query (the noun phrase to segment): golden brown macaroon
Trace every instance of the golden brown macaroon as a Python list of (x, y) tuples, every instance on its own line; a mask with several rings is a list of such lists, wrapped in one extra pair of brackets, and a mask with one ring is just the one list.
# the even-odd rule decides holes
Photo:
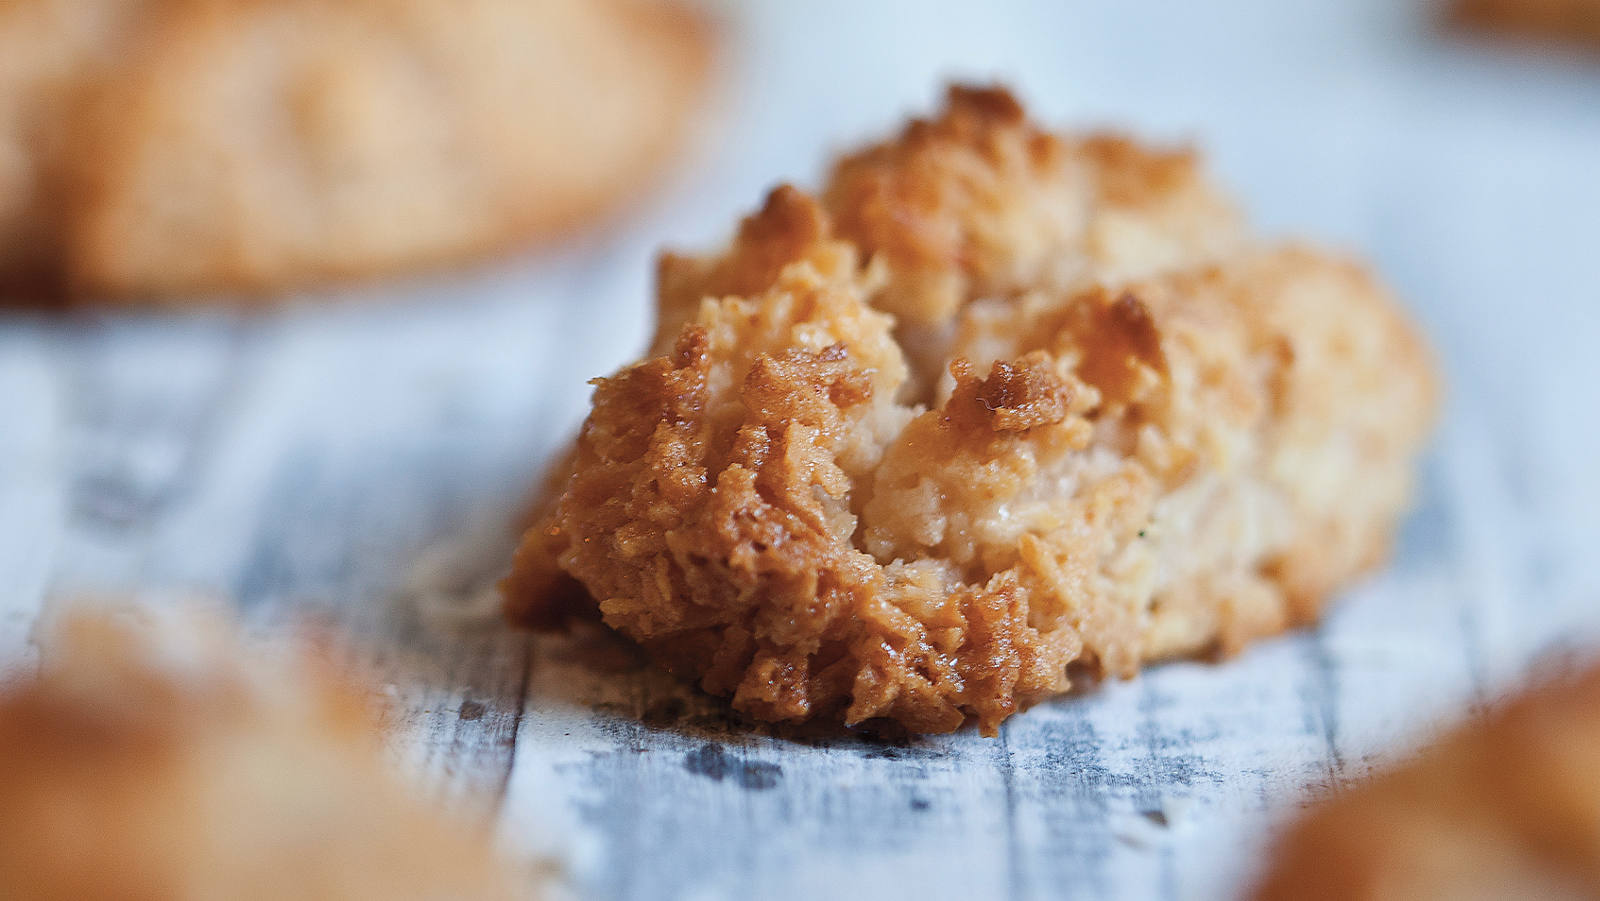
[(1504, 32), (1557, 41), (1586, 45), (1592, 49), (1600, 49), (1600, 0), (1456, 0), (1451, 9), (1451, 18), (1455, 24), (1482, 31)]
[(126, 0), (5, 0), (0, 3), (0, 287), (38, 290), (59, 279), (62, 196), (54, 185), (59, 176), (58, 165), (72, 140), (71, 115), (89, 75), (112, 64), (143, 4)]
[(661, 268), (662, 327), (650, 357), (598, 382), (570, 474), (548, 517), (526, 535), (504, 590), (513, 619), (548, 621), (553, 597), (571, 598), (574, 579), (595, 598), (604, 621), (738, 709), (770, 721), (891, 718), (916, 731), (951, 731), (973, 716), (987, 733), (1018, 708), (1068, 688), (1068, 668), (1130, 676), (1144, 661), (1223, 650), (1313, 619), (1332, 590), (1382, 560), (1410, 490), (1412, 460), (1429, 430), (1436, 392), (1426, 350), (1391, 298), (1360, 267), (1313, 250), (1254, 242), (1187, 154), (1149, 151), (1120, 138), (1050, 136), (1027, 123), (1014, 99), (999, 90), (953, 88), (944, 114), (839, 163), (820, 199), (780, 187), (719, 258), (666, 257)]
[(0, 183), (0, 279), (54, 278), (77, 295), (155, 300), (201, 292), (267, 293), (323, 282), (476, 258), (583, 226), (636, 196), (683, 141), (705, 86), (710, 38), (705, 24), (671, 0), (346, 0), (11, 0), (0, 7)]
[(166, 617), (142, 624), (124, 616), (77, 613), (65, 623), (37, 678), (8, 685), (0, 699), (0, 820), (0, 898), (97, 900), (102, 899), (530, 899), (531, 874), (519, 875), (497, 857), (489, 831), (440, 808), (392, 772), (367, 703), (315, 656), (278, 661), (241, 648), (218, 619)]
[(1281, 838), (1254, 896), (1261, 901), (1333, 899), (1572, 899), (1600, 897), (1600, 672), (1599, 667), (1577, 677), (1551, 682), (1529, 691), (1422, 752), (1412, 760), (1316, 806)]

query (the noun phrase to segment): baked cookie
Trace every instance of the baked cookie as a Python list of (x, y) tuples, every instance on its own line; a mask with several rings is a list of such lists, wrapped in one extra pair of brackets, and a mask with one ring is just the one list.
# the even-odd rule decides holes
[(1451, 11), (1452, 17), (1457, 24), (1484, 31), (1497, 31), (1600, 47), (1600, 0), (1456, 0)]
[(529, 899), (532, 874), (518, 875), (496, 856), (489, 833), (426, 800), (391, 771), (366, 702), (318, 659), (274, 660), (240, 648), (220, 620), (163, 618), (154, 623), (80, 612), (65, 623), (37, 678), (8, 686), (0, 696), (0, 822), (6, 825), (0, 848), (0, 896), (81, 901), (142, 898)]
[(0, 276), (55, 278), (77, 295), (157, 299), (200, 292), (260, 293), (479, 257), (583, 226), (639, 194), (681, 143), (705, 85), (710, 37), (703, 23), (669, 0), (347, 0), (15, 0), (0, 7), (0, 207)]
[(1424, 751), (1413, 760), (1318, 805), (1288, 830), (1277, 846), (1267, 875), (1255, 891), (1258, 899), (1464, 899), (1575, 899), (1600, 897), (1600, 717), (1600, 668), (1574, 678), (1552, 682), (1530, 691)]
[(66, 149), (74, 142), (73, 113), (91, 73), (105, 69), (114, 61), (117, 49), (125, 43), (140, 5), (132, 0), (9, 0), (0, 4), (0, 286), (7, 290), (40, 290), (59, 280), (64, 199), (58, 170)]
[(1436, 389), (1427, 351), (1391, 297), (1359, 266), (1309, 248), (1259, 243), (1186, 153), (1149, 150), (1121, 138), (1053, 136), (1033, 126), (1003, 90), (953, 88), (943, 114), (838, 163), (819, 199), (779, 187), (721, 256), (663, 258), (660, 274), (661, 328), (648, 358), (598, 382), (570, 473), (545, 518), (526, 535), (504, 589), (512, 619), (537, 623), (581, 585), (607, 623), (738, 709), (768, 721), (893, 718), (914, 731), (952, 731), (974, 716), (988, 734), (1020, 707), (1068, 689), (1069, 670), (1129, 676), (1147, 661), (1236, 648), (1315, 617), (1331, 591), (1382, 560), (1410, 490), (1412, 463), (1432, 420)]

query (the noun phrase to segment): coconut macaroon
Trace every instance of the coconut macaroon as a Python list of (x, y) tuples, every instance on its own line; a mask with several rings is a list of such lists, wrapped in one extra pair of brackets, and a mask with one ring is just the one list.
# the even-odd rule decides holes
[(6, 827), (0, 850), (1, 896), (42, 899), (202, 898), (491, 899), (532, 898), (531, 874), (518, 874), (498, 857), (487, 829), (429, 799), (390, 769), (367, 698), (338, 678), (327, 662), (308, 652), (280, 660), (239, 644), (220, 617), (164, 615), (149, 621), (122, 614), (79, 612), (68, 617), (46, 649), (38, 677), (6, 686), (0, 700), (0, 820)]
[(504, 587), (512, 619), (538, 624), (582, 587), (607, 623), (738, 709), (767, 721), (895, 719), (914, 731), (950, 731), (974, 717), (987, 733), (1020, 707), (1068, 689), (1070, 671), (1128, 676), (1149, 660), (1221, 651), (1314, 619), (1333, 590), (1382, 561), (1410, 490), (1412, 461), (1431, 427), (1436, 391), (1427, 351), (1391, 297), (1359, 265), (1307, 248), (1255, 240), (1187, 154), (1146, 149), (1121, 138), (1056, 136), (1037, 129), (1003, 90), (954, 88), (942, 115), (840, 162), (819, 198), (780, 187), (721, 256), (662, 260), (660, 331), (650, 357), (598, 382), (570, 471), (543, 519), (527, 533)]
[(1514, 898), (1572, 899), (1600, 897), (1600, 720), (1600, 667), (1574, 677), (1555, 680), (1530, 690), (1397, 767), (1317, 805), (1282, 837), (1254, 897), (1263, 901), (1279, 899), (1364, 899), (1378, 901), (1423, 898), (1485, 899)]
[(712, 37), (705, 22), (672, 0), (347, 0), (14, 0), (0, 5), (0, 283), (54, 283), (76, 296), (165, 302), (203, 292), (229, 292), (246, 299), (315, 284), (473, 259), (568, 232), (637, 199), (684, 142), (706, 87)]
[(1456, 0), (1448, 7), (1452, 21), (1456, 24), (1483, 31), (1497, 32), (1586, 46), (1590, 49), (1600, 49), (1600, 0)]

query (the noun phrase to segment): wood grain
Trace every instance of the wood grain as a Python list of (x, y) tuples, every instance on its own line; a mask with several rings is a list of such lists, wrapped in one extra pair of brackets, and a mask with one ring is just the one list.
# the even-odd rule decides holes
[[(6, 317), (0, 332), (0, 667), (27, 667), (29, 629), (42, 608), (87, 591), (229, 597), (255, 629), (314, 619), (352, 636), (354, 653), (392, 686), (396, 749), (454, 793), (487, 804), (516, 844), (561, 860), (577, 893), (596, 898), (1225, 898), (1250, 876), (1271, 824), (1309, 796), (1363, 774), (1460, 712), (1493, 699), (1541, 657), (1587, 654), (1600, 644), (1600, 481), (1593, 387), (1600, 382), (1594, 253), (1600, 73), (1543, 63), (1479, 58), (1422, 37), (1390, 2), (1284, 4), (1239, 0), (1188, 12), (1153, 3), (1031, 6), (1008, 18), (972, 5), (906, 10), (754, 4), (744, 15), (722, 137), (694, 176), (626, 232), (488, 270), (372, 289), (342, 304), (308, 302), (260, 315)], [(1225, 664), (1170, 663), (1132, 682), (1093, 686), (1008, 721), (996, 741), (970, 733), (915, 739), (757, 728), (655, 671), (604, 634), (531, 639), (451, 606), (499, 574), (510, 538), (503, 528), (584, 409), (585, 379), (613, 368), (642, 343), (650, 255), (663, 238), (714, 242), (775, 177), (813, 172), (825, 153), (925, 104), (951, 68), (1008, 74), (1050, 117), (1118, 121), (1158, 134), (1201, 134), (1224, 174), (1266, 223), (1344, 241), (1376, 259), (1435, 337), (1452, 395), (1393, 565), (1346, 595), (1320, 630), (1266, 643)], [(811, 48), (825, 46), (835, 63), (819, 68)]]

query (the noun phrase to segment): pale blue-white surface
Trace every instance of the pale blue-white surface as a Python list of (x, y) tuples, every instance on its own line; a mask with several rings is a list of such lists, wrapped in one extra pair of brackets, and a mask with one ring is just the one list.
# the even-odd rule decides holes
[[(1600, 437), (1595, 398), (1600, 372), (1600, 62), (1446, 40), (1431, 27), (1427, 6), (1388, 0), (1117, 3), (724, 3), (730, 38), (712, 128), (676, 182), (622, 228), (499, 267), (362, 290), (363, 301), (330, 307), (310, 301), (268, 314), (8, 316), (0, 326), (0, 666), (26, 665), (29, 625), (42, 605), (89, 590), (200, 591), (235, 598), (253, 624), (274, 625), (307, 608), (348, 623), (395, 672), (407, 753), (456, 790), (494, 798), (508, 837), (562, 858), (578, 891), (600, 898), (1012, 897), (1225, 898), (1247, 878), (1268, 826), (1318, 787), (1357, 777), (1471, 706), (1493, 699), (1542, 656), (1585, 654), (1600, 629)], [(930, 108), (947, 76), (1006, 80), (1050, 123), (1116, 126), (1158, 139), (1197, 142), (1263, 229), (1343, 245), (1375, 261), (1430, 332), (1449, 380), (1448, 408), (1394, 566), (1347, 595), (1321, 630), (1267, 643), (1224, 665), (1178, 664), (1014, 717), (995, 741), (970, 732), (907, 743), (779, 737), (730, 725), (715, 705), (626, 660), (605, 668), (567, 641), (530, 641), (408, 603), (439, 584), (437, 545), (469, 546), (461, 585), (490, 576), (502, 558), (493, 525), (513, 511), (584, 408), (585, 380), (626, 360), (643, 342), (651, 256), (658, 245), (715, 245), (776, 180), (814, 183), (829, 155)]]

